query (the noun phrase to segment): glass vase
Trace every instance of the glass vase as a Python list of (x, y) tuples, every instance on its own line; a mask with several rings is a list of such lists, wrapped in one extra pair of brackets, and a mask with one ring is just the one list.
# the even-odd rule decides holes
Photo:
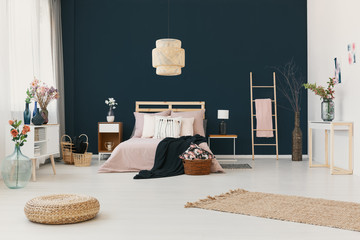
[(321, 104), (321, 117), (323, 121), (332, 121), (334, 118), (334, 110), (335, 106), (333, 101), (331, 100), (333, 99), (323, 99), (322, 103)]
[(34, 104), (33, 116), (34, 118), (37, 113), (38, 111), (37, 105), (37, 101), (35, 101)]
[(30, 123), (31, 115), (31, 111), (29, 109), (29, 103), (26, 103), (25, 110), (23, 114), (24, 118), (24, 124), (29, 125)]
[(43, 124), (47, 124), (48, 122), (48, 111), (45, 107), (44, 109), (41, 109), (41, 116), (42, 116), (44, 120)]
[(115, 116), (114, 117), (114, 112), (112, 107), (109, 107), (109, 110), (107, 116), (107, 122), (114, 122)]
[(36, 114), (32, 119), (32, 123), (35, 125), (42, 125), (44, 121), (44, 120), (41, 114), (40, 113), (39, 109), (37, 109), (37, 113)]
[(300, 112), (295, 112), (295, 117), (294, 128), (292, 134), (292, 161), (302, 161), (302, 132), (300, 126)]
[(31, 177), (32, 165), (31, 159), (26, 156), (22, 154), (20, 147), (15, 145), (15, 149), (13, 153), (5, 158), (2, 163), (1, 172), (4, 182), (8, 188), (13, 189), (24, 188), (28, 183)]

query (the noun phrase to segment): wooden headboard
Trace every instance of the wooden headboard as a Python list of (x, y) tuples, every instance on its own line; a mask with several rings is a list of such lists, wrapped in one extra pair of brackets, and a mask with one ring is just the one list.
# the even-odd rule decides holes
[(205, 102), (203, 101), (136, 101), (135, 111), (138, 112), (160, 112), (166, 110), (171, 110), (175, 112), (188, 111), (197, 111), (201, 109), (205, 109)]

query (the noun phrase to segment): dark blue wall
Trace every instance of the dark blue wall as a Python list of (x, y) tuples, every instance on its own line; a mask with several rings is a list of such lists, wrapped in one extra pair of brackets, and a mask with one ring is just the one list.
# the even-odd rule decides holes
[[(170, 37), (180, 39), (186, 52), (186, 65), (181, 76), (172, 77), (157, 76), (151, 62), (151, 53), (157, 39), (167, 37), (167, 0), (62, 0), (62, 14), (65, 72), (66, 132), (71, 135), (86, 133), (90, 139), (90, 151), (97, 153), (97, 122), (106, 121), (107, 107), (103, 101), (109, 97), (114, 97), (119, 104), (115, 112), (116, 121), (124, 122), (124, 136), (126, 140), (130, 136), (134, 123), (133, 113), (136, 100), (206, 101), (208, 125), (208, 133), (218, 133), (217, 109), (229, 109), (228, 132), (238, 135), (236, 154), (251, 154), (249, 71), (253, 71), (255, 83), (259, 85), (272, 85), (272, 72), (268, 67), (281, 65), (293, 58), (302, 70), (303, 75), (307, 76), (307, 15), (306, 0), (170, 0)], [(294, 118), (293, 113), (279, 106), (278, 111), (279, 137), (279, 154), (291, 154), (291, 136)], [(230, 154), (232, 150), (231, 140), (218, 141), (211, 146), (216, 154)], [(307, 153), (306, 138), (307, 107), (305, 90), (302, 102), (301, 127), (303, 131), (304, 143), (304, 153)], [(256, 152), (260, 154), (274, 154), (274, 147), (258, 147)], [(256, 90), (256, 97), (272, 96), (271, 90)], [(288, 106), (287, 102), (278, 90), (278, 105)]]

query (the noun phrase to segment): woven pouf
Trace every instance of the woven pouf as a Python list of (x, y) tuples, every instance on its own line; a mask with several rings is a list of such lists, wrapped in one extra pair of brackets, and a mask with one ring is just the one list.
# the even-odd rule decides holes
[(24, 209), (26, 217), (31, 221), (34, 222), (46, 224), (63, 224), (76, 223), (84, 221), (91, 219), (95, 217), (99, 211), (100, 205), (97, 199), (93, 197), (83, 195), (69, 194), (58, 194), (54, 195), (41, 196), (34, 198), (27, 202)]

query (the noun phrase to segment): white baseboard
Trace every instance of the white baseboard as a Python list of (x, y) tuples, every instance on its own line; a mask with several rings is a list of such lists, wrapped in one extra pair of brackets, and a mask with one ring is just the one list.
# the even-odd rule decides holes
[[(223, 159), (234, 159), (234, 155), (221, 155), (215, 154), (216, 158)], [(252, 157), (252, 155), (235, 155), (235, 158), (238, 159), (251, 159)], [(276, 155), (255, 155), (255, 159), (258, 158), (276, 158)], [(282, 159), (291, 158), (291, 155), (278, 155), (279, 159)], [(308, 155), (304, 153), (303, 158), (308, 158)]]
[[(102, 153), (102, 155), (111, 155), (111, 153)], [(98, 154), (93, 154), (93, 157), (98, 157), (100, 155)]]

